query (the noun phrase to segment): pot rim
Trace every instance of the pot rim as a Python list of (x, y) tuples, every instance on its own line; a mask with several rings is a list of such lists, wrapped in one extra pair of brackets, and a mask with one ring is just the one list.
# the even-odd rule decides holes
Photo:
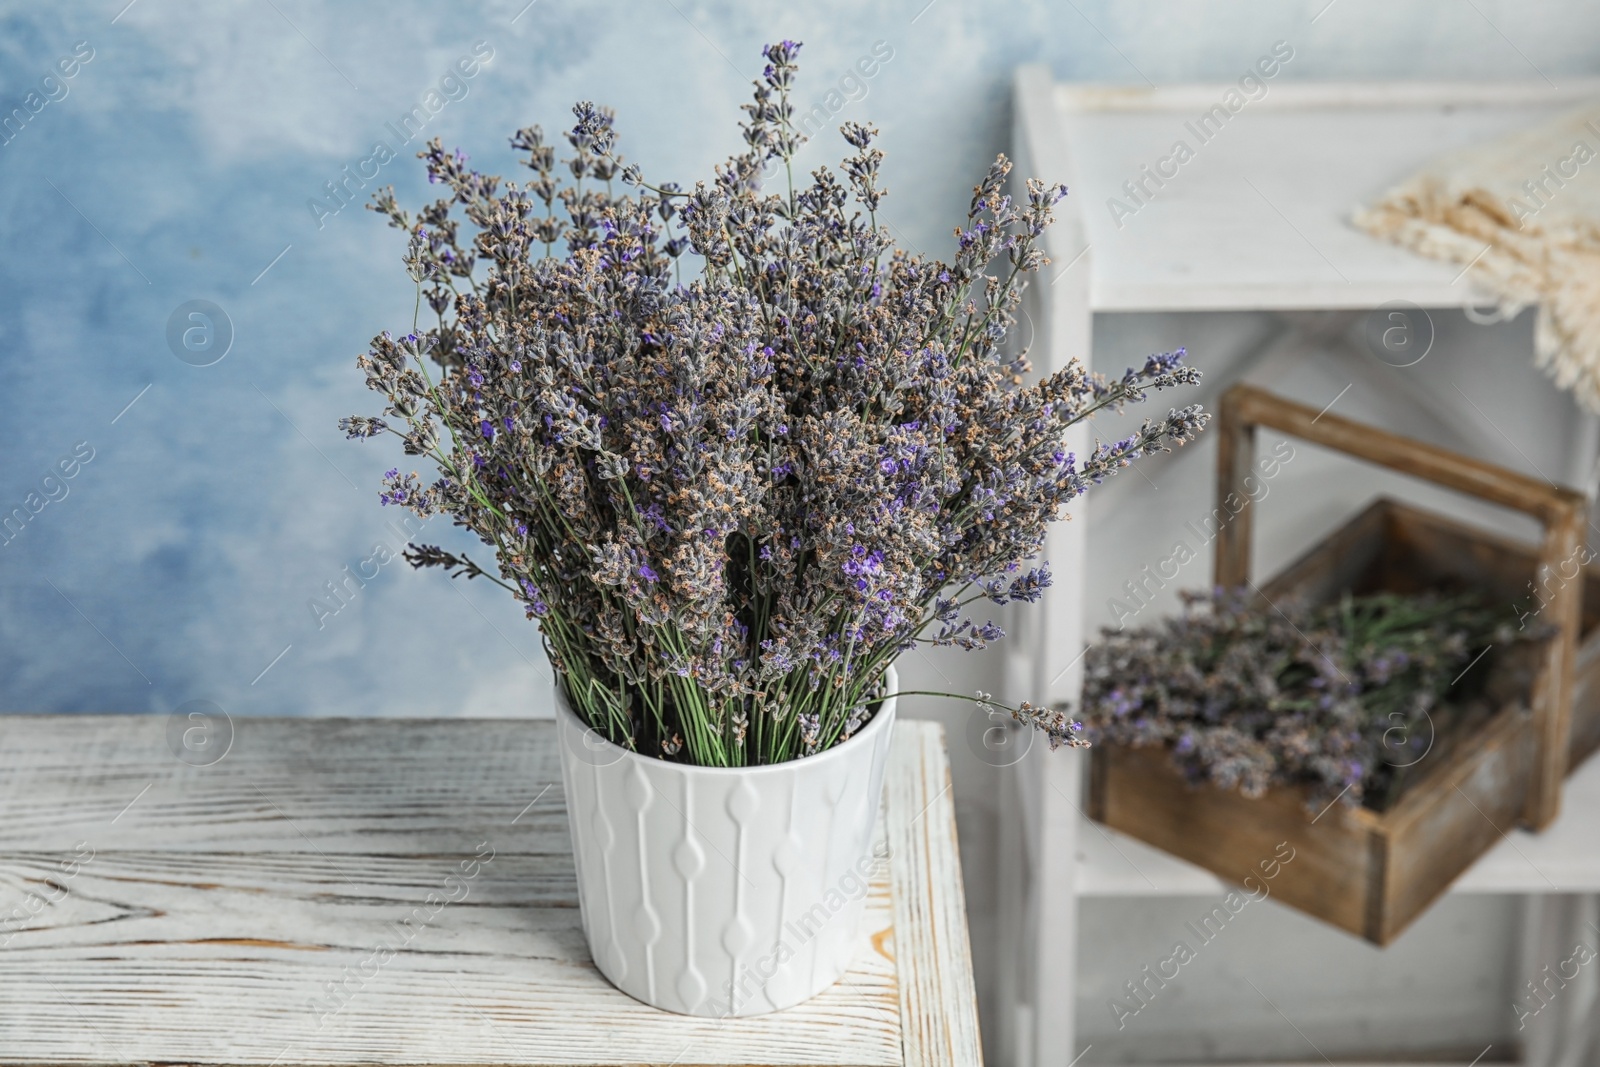
[[(579, 729), (594, 734), (606, 748), (616, 749), (621, 758), (641, 762), (653, 768), (670, 769), (675, 773), (698, 774), (713, 776), (769, 773), (800, 766), (815, 767), (831, 758), (843, 758), (847, 750), (853, 751), (871, 743), (876, 736), (888, 728), (895, 716), (897, 696), (891, 695), (884, 699), (881, 707), (864, 728), (845, 741), (821, 752), (778, 763), (736, 767), (714, 767), (668, 761), (645, 756), (616, 744), (601, 736), (571, 709), (557, 677), (553, 673), (552, 686), (555, 695), (557, 720), (564, 720)], [(898, 675), (895, 665), (891, 662), (884, 673), (885, 684), (893, 690), (898, 689)]]

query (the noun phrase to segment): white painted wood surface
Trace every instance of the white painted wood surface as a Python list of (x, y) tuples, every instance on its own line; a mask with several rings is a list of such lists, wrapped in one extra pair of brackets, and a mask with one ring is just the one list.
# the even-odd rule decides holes
[[(1424, 307), (1467, 307), (1489, 303), (1456, 266), (1430, 261), (1369, 237), (1350, 224), (1351, 211), (1439, 153), (1533, 122), (1600, 95), (1600, 81), (1466, 83), (1412, 82), (1345, 84), (1293, 81), (1281, 74), (1202, 145), (1185, 125), (1221, 101), (1229, 85), (1189, 85), (1154, 88), (1058, 84), (1043, 67), (1023, 67), (1015, 75), (1013, 151), (1022, 175), (1067, 182), (1071, 191), (1048, 238), (1048, 290), (1032, 314), (1036, 365), (1051, 369), (1074, 357), (1091, 363), (1095, 312), (1367, 310), (1398, 300)], [(1078, 895), (1210, 895), (1224, 889), (1215, 876), (1089, 821), (1080, 813), (1078, 760), (1070, 758), (1012, 776), (1003, 796), (1002, 884), (1022, 887), (1002, 899), (1002, 930), (1022, 958), (1014, 974), (1003, 976), (1002, 1005), (1016, 1007), (998, 1042), (1008, 1062), (1021, 1067), (1059, 1067), (1083, 1056), (1071, 1010), (1075, 986)], [(1458, 892), (1596, 892), (1600, 876), (1600, 760), (1568, 782), (1563, 820), (1540, 837), (1514, 830), (1458, 884)], [(1008, 676), (1030, 697), (1041, 683), (1052, 699), (1073, 698), (1082, 645), (1083, 538), (1101, 504), (1078, 503), (1074, 522), (1048, 546), (1058, 579), (1043, 620), (1008, 649)], [(1117, 226), (1106, 203), (1170, 152), (1181, 137), (1196, 153)], [(1588, 470), (1593, 454), (1579, 443), (1572, 469)], [(1454, 406), (1448, 396), (1433, 407), (1447, 413)]]
[(965, 915), (950, 768), (938, 724), (905, 722), (898, 725), (885, 791), (888, 816), (883, 822), (890, 856), (890, 897), (893, 906), (894, 958), (899, 986), (900, 1022), (906, 1064), (981, 1064), (982, 1058), (972, 962)]
[(836, 986), (789, 1012), (724, 1022), (659, 1013), (613, 990), (591, 965), (581, 932), (552, 723), (542, 721), (239, 719), (227, 757), (209, 767), (188, 766), (170, 751), (163, 717), (0, 717), (0, 1064), (206, 1063), (211, 1064), (978, 1064), (977, 1019), (942, 733), (935, 723), (898, 723), (878, 834), (888, 856), (873, 878), (856, 964)]
[[(1000, 816), (1003, 829), (1000, 925), (1003, 973), (998, 1001), (1002, 1027), (996, 1045), (1003, 1062), (1021, 1067), (1053, 1062), (1053, 1056), (1039, 1061), (1036, 1051), (1070, 1047), (1075, 1024), (1073, 998), (1059, 993), (1074, 987), (1077, 910), (1064, 906), (1052, 887), (1072, 884), (1078, 821), (1079, 765), (1071, 751), (1049, 752), (1036, 736), (1012, 731), (1009, 737), (1021, 759), (1013, 763), (1009, 752), (995, 753), (1009, 770), (1003, 779)], [(1083, 579), (1086, 556), (1086, 526), (1080, 522), (1058, 522), (1049, 529), (1043, 555), (1053, 566), (1057, 578), (1039, 605), (1007, 627), (1015, 634), (1008, 644), (1007, 698), (1076, 701), (1081, 683), (1081, 662), (1062, 662), (1057, 650), (1083, 644)], [(1057, 212), (1057, 223), (1044, 234), (1044, 248), (1051, 261), (1025, 295), (1023, 337), (1031, 341), (1032, 361), (1041, 376), (1090, 359), (1092, 323), (1088, 296), (1094, 253), (1087, 247), (1081, 212), (1068, 199)], [(1014, 196), (1021, 198), (1020, 182), (1032, 177), (1075, 184), (1077, 161), (1063, 140), (1024, 137), (1023, 130), (1052, 120), (1054, 90), (1048, 73), (1036, 67), (1019, 70), (1016, 83)], [(1091, 426), (1082, 424), (1069, 431), (1066, 447), (1082, 456), (1091, 450)]]
[[(1131, 311), (1373, 308), (1397, 299), (1432, 308), (1487, 303), (1454, 265), (1428, 260), (1359, 232), (1348, 222), (1352, 211), (1439, 154), (1519, 128), (1600, 95), (1598, 81), (1479, 83), (1307, 83), (1281, 72), (1203, 142), (1192, 128), (1200, 115), (1221, 102), (1230, 85), (1193, 85), (1156, 89), (1061, 84), (1054, 87), (1054, 129), (1035, 123), (1034, 135), (1067, 143), (1077, 168), (1071, 190), (1094, 261), (1090, 291), (1094, 310)], [(1180, 139), (1195, 153), (1157, 186), (1141, 170), (1170, 155)], [(1122, 188), (1125, 182), (1143, 180), (1150, 194), (1141, 205)], [(1114, 197), (1135, 212), (1115, 220), (1107, 203)]]

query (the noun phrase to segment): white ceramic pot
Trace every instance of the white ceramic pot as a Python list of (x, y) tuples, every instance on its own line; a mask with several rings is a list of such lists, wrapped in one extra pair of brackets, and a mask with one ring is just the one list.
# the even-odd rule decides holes
[[(564, 786), (573, 844), (583, 927), (596, 965), (618, 989), (652, 1006), (679, 1013), (716, 1017), (760, 1014), (798, 1004), (833, 984), (851, 964), (873, 862), (872, 845), (896, 703), (889, 698), (864, 728), (844, 744), (803, 759), (755, 768), (706, 768), (644, 757), (607, 742), (571, 711), (557, 685), (556, 700)], [(890, 668), (887, 691), (896, 691), (895, 672)]]

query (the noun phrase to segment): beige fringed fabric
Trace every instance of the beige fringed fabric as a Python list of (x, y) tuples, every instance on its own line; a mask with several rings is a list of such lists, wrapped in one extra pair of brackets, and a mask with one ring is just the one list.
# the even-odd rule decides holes
[(1538, 364), (1591, 411), (1600, 412), (1600, 101), (1505, 138), (1441, 157), (1353, 217), (1361, 229), (1431, 257), (1469, 265), (1471, 278), (1497, 297), (1509, 314), (1537, 303), (1536, 347)]

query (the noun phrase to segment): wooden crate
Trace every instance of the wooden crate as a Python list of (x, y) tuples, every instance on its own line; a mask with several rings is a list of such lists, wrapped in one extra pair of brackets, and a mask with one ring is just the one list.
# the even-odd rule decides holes
[(1572, 705), (1568, 749), (1568, 774), (1600, 749), (1600, 567), (1587, 567), (1583, 572), (1581, 614), (1571, 699)]
[[(1579, 559), (1583, 498), (1571, 491), (1297, 404), (1245, 385), (1225, 393), (1219, 411), (1219, 501), (1245, 505), (1217, 534), (1215, 584), (1252, 587), (1265, 605), (1293, 596), (1314, 604), (1336, 598), (1343, 590), (1413, 592), (1460, 582), (1510, 604), (1528, 600), (1530, 579), (1547, 591), (1539, 620), (1558, 628), (1539, 658), (1537, 677), (1525, 703), (1500, 710), (1483, 728), (1424, 764), (1396, 804), (1383, 814), (1338, 803), (1318, 812), (1308, 809), (1304, 791), (1278, 788), (1257, 801), (1208, 785), (1190, 787), (1163, 749), (1138, 750), (1105, 745), (1093, 749), (1089, 813), (1102, 822), (1239, 883), (1254, 873), (1286, 843), (1295, 853), (1267, 885), (1274, 898), (1383, 946), (1395, 938), (1513, 825), (1544, 828), (1556, 815), (1571, 744), (1579, 759), (1600, 744), (1600, 714), (1585, 714), (1569, 737), (1581, 599), (1600, 612), (1600, 574), (1561, 582), (1560, 563)], [(1263, 426), (1529, 514), (1544, 524), (1545, 538), (1537, 549), (1389, 500), (1380, 500), (1262, 587), (1251, 584), (1248, 563), (1251, 512), (1244, 482), (1252, 467), (1255, 426)], [(1583, 698), (1600, 704), (1600, 652), (1592, 613), (1584, 653)]]
[[(1580, 591), (1574, 672), (1571, 688), (1566, 771), (1567, 775), (1600, 749), (1600, 566), (1581, 566), (1587, 551), (1559, 563), (1555, 574), (1540, 578), (1540, 546), (1479, 531), (1454, 520), (1385, 498), (1379, 500), (1327, 541), (1261, 588), (1273, 600), (1297, 594), (1317, 603), (1332, 600), (1346, 587), (1357, 593), (1380, 591), (1411, 593), (1460, 584), (1474, 587), (1494, 601), (1527, 613), (1525, 624), (1532, 627), (1546, 619), (1546, 611), (1538, 606), (1559, 585), (1571, 585)], [(1325, 567), (1319, 562), (1328, 555), (1333, 557)]]

